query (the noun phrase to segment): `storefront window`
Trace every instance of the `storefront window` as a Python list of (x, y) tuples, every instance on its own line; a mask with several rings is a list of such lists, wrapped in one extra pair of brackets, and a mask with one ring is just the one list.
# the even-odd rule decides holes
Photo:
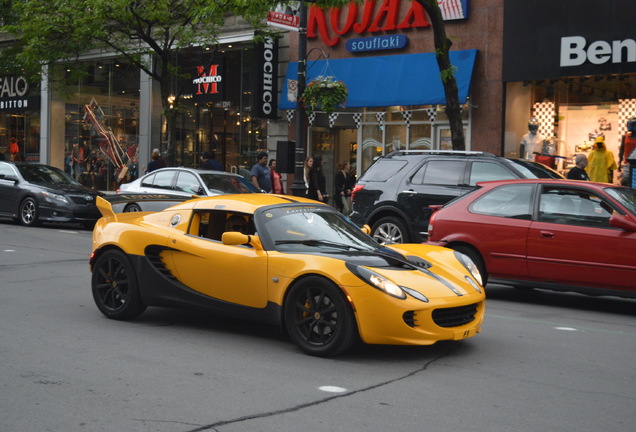
[(120, 183), (133, 180), (139, 175), (138, 160), (139, 116), (139, 69), (120, 59), (101, 59), (84, 63), (82, 67), (87, 75), (77, 84), (66, 88), (64, 93), (65, 107), (64, 142), (64, 169), (85, 185), (99, 190), (115, 190)]
[(505, 146), (506, 156), (519, 156), (519, 146), (523, 135), (528, 133), (528, 122), (531, 117), (536, 118), (539, 124), (538, 132), (544, 143), (538, 151), (546, 156), (551, 156), (547, 163), (565, 174), (573, 165), (573, 160), (576, 154), (590, 154), (597, 137), (603, 137), (607, 149), (613, 153), (617, 165), (621, 140), (626, 131), (626, 120), (636, 115), (636, 74), (567, 78), (529, 82), (507, 83), (506, 139)]
[[(213, 151), (226, 171), (237, 172), (249, 177), (249, 171), (255, 162), (258, 152), (267, 150), (267, 121), (252, 117), (253, 97), (254, 50), (252, 44), (234, 49), (210, 51), (194, 48), (183, 54), (180, 59), (182, 69), (188, 76), (180, 82), (181, 88), (190, 89), (185, 91), (180, 103), (181, 113), (178, 118), (175, 142), (176, 159), (180, 165), (191, 167), (199, 167), (201, 163), (199, 156), (203, 151)], [(192, 83), (200, 74), (210, 77), (214, 76), (216, 86), (203, 89)], [(164, 126), (163, 143), (167, 142)]]
[(432, 150), (431, 127), (431, 123), (417, 123), (415, 124), (411, 124), (410, 129), (410, 138), (409, 149), (416, 150)]

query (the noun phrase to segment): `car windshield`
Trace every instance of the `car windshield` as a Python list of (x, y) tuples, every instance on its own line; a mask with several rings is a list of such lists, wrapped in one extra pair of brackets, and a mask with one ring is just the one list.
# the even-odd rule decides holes
[(503, 159), (507, 163), (511, 165), (523, 175), (523, 178), (527, 178), (531, 179), (536, 178), (563, 179), (564, 177), (556, 171), (542, 164), (536, 162), (519, 159)]
[(262, 236), (266, 236), (275, 249), (282, 252), (314, 252), (318, 250), (341, 251), (374, 251), (380, 246), (346, 218), (332, 209), (321, 206), (288, 206), (271, 209), (265, 209), (257, 214), (257, 226)]
[(259, 191), (242, 176), (227, 175), (223, 175), (211, 173), (202, 173), (200, 175), (207, 188), (213, 193), (224, 194), (258, 193)]
[(636, 189), (628, 188), (609, 188), (605, 189), (608, 194), (619, 202), (625, 207), (634, 215), (636, 216)]
[(80, 185), (80, 183), (59, 169), (54, 167), (43, 165), (37, 165), (21, 164), (16, 166), (20, 173), (24, 178), (26, 180), (31, 183), (43, 185)]

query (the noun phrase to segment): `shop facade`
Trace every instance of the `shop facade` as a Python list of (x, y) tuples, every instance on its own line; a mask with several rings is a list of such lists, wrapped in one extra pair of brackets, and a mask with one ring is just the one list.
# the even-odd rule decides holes
[[(503, 80), (505, 84), (504, 156), (518, 157), (521, 138), (528, 130), (528, 119), (535, 117), (539, 123), (539, 134), (546, 139), (543, 153), (554, 155), (554, 167), (565, 173), (573, 166), (573, 158), (577, 153), (589, 154), (596, 138), (603, 135), (608, 150), (613, 153), (617, 164), (621, 140), (626, 131), (626, 120), (636, 116), (636, 40), (633, 21), (633, 2), (629, 0), (610, 0), (600, 3), (589, 0), (535, 1), (506, 0), (504, 10)], [(614, 181), (618, 182), (616, 171)]]
[[(346, 104), (331, 115), (319, 111), (309, 116), (307, 156), (321, 156), (327, 181), (327, 192), (331, 191), (333, 178), (340, 162), (350, 160), (358, 176), (364, 172), (377, 156), (396, 150), (425, 150), (450, 149), (450, 127), (444, 111), (445, 98), (439, 70), (434, 55), (433, 29), (423, 8), (416, 2), (405, 0), (384, 0), (350, 4), (344, 8), (322, 11), (314, 7), (309, 8), (307, 36), (307, 83), (319, 76), (331, 76), (347, 85), (349, 96)], [(453, 43), (451, 54), (458, 83), (467, 150), (482, 150), (500, 154), (502, 138), (502, 97), (501, 66), (503, 1), (461, 0), (449, 0), (439, 2), (445, 18), (446, 33)], [(290, 61), (281, 91), (280, 106), (289, 122), (289, 138), (293, 140), (295, 135), (294, 111), (298, 95), (295, 89), (297, 74), (297, 34), (291, 32)]]
[[(184, 73), (173, 82), (172, 104), (178, 108), (172, 150), (168, 156), (168, 132), (158, 84), (138, 67), (113, 54), (84, 55), (78, 65), (59, 65), (46, 72), (51, 81), (60, 82), (63, 75), (73, 75), (71, 67), (81, 69), (80, 79), (66, 80), (63, 88), (56, 85), (45, 86), (38, 94), (38, 110), (30, 112), (39, 134), (32, 133), (33, 155), (29, 160), (46, 163), (63, 168), (85, 185), (102, 190), (116, 190), (121, 183), (131, 181), (143, 174), (153, 149), (157, 148), (167, 157), (171, 157), (171, 165), (199, 168), (201, 152), (214, 152), (226, 171), (247, 175), (259, 152), (274, 148), (277, 139), (286, 137), (286, 122), (277, 120), (278, 45), (276, 41), (255, 42), (253, 29), (222, 35), (217, 46), (209, 47), (192, 47), (181, 52), (177, 61)], [(4, 134), (9, 135), (17, 128), (14, 121)], [(22, 135), (26, 135), (29, 128), (23, 127)]]

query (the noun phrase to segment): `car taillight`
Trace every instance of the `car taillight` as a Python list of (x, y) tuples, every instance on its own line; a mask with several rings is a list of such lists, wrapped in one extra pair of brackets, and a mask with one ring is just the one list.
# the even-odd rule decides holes
[(365, 186), (366, 185), (356, 184), (352, 192), (351, 193), (351, 199), (353, 202), (354, 197), (356, 192), (362, 190)]
[(438, 210), (434, 210), (434, 211), (430, 218), (429, 217), (428, 230), (428, 239), (431, 240), (433, 236), (433, 233), (434, 221), (437, 214)]

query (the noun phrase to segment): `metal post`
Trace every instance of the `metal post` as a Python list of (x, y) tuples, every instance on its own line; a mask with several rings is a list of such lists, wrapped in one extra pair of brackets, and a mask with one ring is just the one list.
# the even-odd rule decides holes
[(298, 64), (296, 114), (295, 163), (294, 180), (291, 188), (293, 196), (305, 196), (305, 192), (306, 188), (304, 180), (304, 165), (306, 141), (306, 113), (300, 101), (303, 92), (306, 86), (307, 44), (307, 39), (306, 35), (307, 27), (307, 5), (301, 0), (299, 12), (298, 45)]

